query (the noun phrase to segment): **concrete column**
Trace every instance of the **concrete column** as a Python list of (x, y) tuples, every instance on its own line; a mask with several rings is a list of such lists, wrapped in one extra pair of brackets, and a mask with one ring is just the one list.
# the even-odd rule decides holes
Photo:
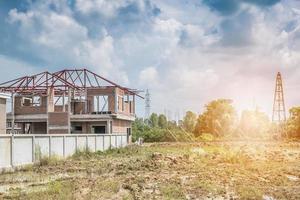
[(47, 102), (47, 112), (54, 112), (54, 88), (50, 88), (48, 89)]
[(117, 89), (115, 86), (114, 93), (114, 99), (115, 113), (118, 113), (118, 100)]
[(107, 119), (106, 124), (106, 130), (107, 134), (110, 134), (109, 119), (108, 121)]
[(88, 111), (89, 106), (88, 105), (89, 101), (88, 100), (88, 93), (86, 88), (85, 93), (85, 102), (84, 107), (85, 111), (84, 109), (84, 114), (90, 113)]
[(52, 87), (53, 88), (48, 88), (47, 91), (47, 133), (48, 135), (50, 131), (49, 130), (49, 122), (48, 117), (49, 119), (48, 113), (50, 112), (54, 112), (54, 88)]
[(70, 116), (72, 112), (71, 104), (72, 100), (72, 91), (70, 87), (68, 90), (68, 134), (72, 133), (71, 132), (71, 121)]
[(6, 115), (6, 98), (4, 98), (0, 96), (0, 134), (6, 134), (6, 122), (7, 124)]
[(12, 126), (12, 130), (11, 128), (12, 134), (14, 134), (15, 126), (15, 104), (14, 106), (15, 102), (15, 95), (13, 92), (11, 97), (12, 105), (11, 110), (12, 108), (11, 112), (12, 116), (12, 122), (11, 120)]
[(25, 123), (22, 123), (22, 134), (25, 134)]
[(63, 95), (62, 99), (63, 97), (62, 101), (63, 107), (63, 112), (65, 112), (66, 111), (65, 106), (65, 93), (64, 91)]
[(106, 124), (107, 129), (106, 127), (107, 131), (106, 129), (107, 134), (112, 134), (111, 120), (107, 120), (107, 126)]
[(112, 120), (110, 120), (110, 133), (112, 134), (113, 133), (112, 124)]
[(133, 101), (132, 106), (133, 114), (135, 114), (135, 95), (133, 95)]

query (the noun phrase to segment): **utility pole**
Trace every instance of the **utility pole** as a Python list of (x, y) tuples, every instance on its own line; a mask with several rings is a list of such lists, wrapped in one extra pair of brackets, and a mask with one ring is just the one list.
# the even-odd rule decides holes
[(149, 90), (147, 88), (145, 96), (145, 120), (148, 120), (150, 116), (151, 106), (151, 102)]

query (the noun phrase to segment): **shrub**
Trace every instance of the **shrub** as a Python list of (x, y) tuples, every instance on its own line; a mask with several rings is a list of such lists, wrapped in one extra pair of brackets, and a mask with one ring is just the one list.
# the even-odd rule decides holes
[(198, 137), (197, 140), (205, 142), (210, 142), (214, 140), (215, 140), (215, 138), (212, 134), (208, 133), (204, 133)]

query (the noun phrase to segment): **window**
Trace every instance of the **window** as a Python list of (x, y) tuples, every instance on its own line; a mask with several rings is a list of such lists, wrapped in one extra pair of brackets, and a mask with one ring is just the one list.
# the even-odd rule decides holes
[(41, 106), (41, 97), (39, 96), (35, 96), (31, 97), (22, 97), (22, 106)]
[(130, 136), (131, 136), (131, 128), (127, 128), (127, 135)]
[(106, 126), (93, 126), (92, 129), (93, 133), (98, 134), (105, 134), (106, 132)]
[(12, 126), (12, 122), (7, 122), (7, 128), (11, 128)]
[(74, 134), (78, 133), (82, 133), (82, 129), (83, 131), (82, 125), (78, 124), (74, 125), (72, 125), (71, 129), (71, 133), (76, 133)]
[(108, 110), (108, 97), (107, 95), (104, 95), (100, 96), (94, 96), (94, 111), (97, 112), (107, 112)]
[(41, 106), (41, 97), (39, 96), (34, 96), (32, 99), (32, 105), (35, 106)]
[(32, 98), (27, 97), (23, 97), (22, 100), (22, 106), (31, 106), (32, 104)]
[(80, 131), (81, 133), (82, 129), (82, 126), (75, 126), (74, 129), (74, 131)]

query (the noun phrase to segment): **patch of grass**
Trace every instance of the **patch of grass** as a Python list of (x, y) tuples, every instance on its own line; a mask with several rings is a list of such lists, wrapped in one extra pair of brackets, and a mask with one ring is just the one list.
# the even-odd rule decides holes
[(134, 200), (134, 197), (130, 194), (125, 195), (122, 199), (125, 200)]
[(160, 187), (161, 192), (163, 196), (163, 199), (170, 200), (175, 200), (186, 199), (184, 192), (180, 186), (175, 184), (167, 184), (169, 185), (164, 185)]
[(251, 162), (251, 158), (242, 150), (236, 150), (230, 149), (232, 150), (226, 149), (221, 149), (223, 148), (219, 149), (219, 152), (215, 152), (216, 155), (220, 156), (222, 162), (226, 163), (235, 164), (247, 164)]
[(101, 187), (101, 190), (106, 191), (112, 192), (113, 193), (117, 193), (120, 189), (120, 183), (119, 185), (118, 181), (114, 180), (106, 180), (102, 182), (101, 181), (100, 185), (97, 185)]
[(121, 148), (111, 148), (105, 151), (98, 151), (97, 153), (98, 155), (113, 156), (130, 156), (134, 155), (141, 154), (143, 150), (139, 146), (135, 145), (131, 145)]
[(203, 134), (197, 138), (197, 141), (202, 142), (210, 142), (215, 140), (215, 137), (211, 134), (209, 133), (205, 133)]
[(89, 159), (95, 155), (95, 153), (91, 152), (90, 149), (87, 148), (83, 150), (77, 149), (76, 151), (71, 157), (71, 158), (80, 160), (85, 159)]
[(70, 181), (54, 181), (47, 184), (45, 190), (42, 190), (38, 192), (29, 192), (27, 195), (26, 192), (19, 188), (11, 189), (11, 191), (9, 191), (9, 199), (18, 199), (33, 200), (31, 199), (38, 200), (46, 200), (44, 199), (51, 200), (57, 200), (74, 199), (74, 197), (73, 193), (75, 189), (73, 183)]
[(101, 198), (102, 199), (111, 199), (111, 197), (115, 195), (119, 192), (121, 187), (119, 181), (115, 179), (106, 179), (104, 180), (97, 180), (97, 181), (92, 189), (90, 194), (89, 194), (91, 199), (98, 199), (100, 194)]
[(18, 188), (11, 188), (9, 191), (9, 195), (5, 196), (4, 195), (4, 199), (19, 199), (22, 195), (23, 197), (24, 191), (23, 193), (22, 189), (17, 187)]
[(52, 165), (58, 165), (59, 163), (60, 162), (61, 162), (59, 157), (55, 155), (50, 156), (52, 157), (41, 157), (38, 162), (35, 163), (34, 166), (39, 166), (37, 167)]
[(225, 188), (224, 188), (208, 180), (204, 180), (194, 179), (189, 184), (189, 185), (198, 190), (200, 190), (207, 195), (207, 194), (211, 194), (218, 195), (226, 193)]
[(43, 194), (40, 196), (44, 196), (48, 198), (42, 198), (44, 199), (73, 199), (74, 197), (74, 193), (75, 187), (72, 181), (54, 181), (49, 183), (46, 191), (41, 193)]
[(258, 199), (262, 199), (263, 194), (261, 190), (258, 188), (254, 186), (241, 186), (237, 188), (237, 191), (236, 191), (240, 199), (249, 200), (253, 199), (254, 200)]

